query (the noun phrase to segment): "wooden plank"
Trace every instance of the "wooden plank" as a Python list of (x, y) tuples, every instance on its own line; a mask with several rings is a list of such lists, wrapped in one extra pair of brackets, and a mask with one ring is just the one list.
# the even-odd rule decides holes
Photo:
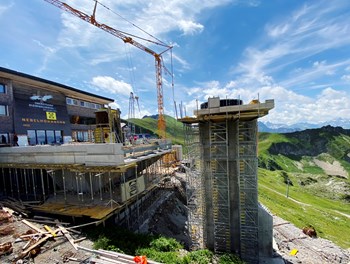
[(57, 224), (62, 225), (68, 225), (71, 223), (65, 222), (59, 222), (47, 220), (41, 219), (31, 219), (32, 222), (34, 222), (46, 224), (53, 224), (57, 225), (55, 224), (59, 225)]
[(22, 250), (24, 250), (28, 247), (31, 242), (31, 240), (29, 240), (22, 248)]
[(77, 246), (74, 242), (74, 240), (72, 236), (70, 234), (67, 229), (62, 226), (59, 226), (60, 229), (63, 234), (68, 240), (74, 248), (76, 250), (78, 250)]
[(24, 219), (23, 221), (22, 219), (22, 222), (39, 233), (43, 233), (44, 231), (40, 229), (40, 228), (36, 226), (32, 223), (31, 223), (28, 221)]
[(34, 244), (30, 247), (24, 251), (22, 253), (23, 256), (25, 256), (33, 249), (37, 247), (41, 244), (46, 241), (53, 236), (49, 235), (46, 235), (36, 243)]
[(102, 221), (103, 220), (98, 220), (100, 221), (96, 221), (92, 222), (79, 225), (65, 228), (68, 230), (74, 229), (87, 226), (90, 225), (91, 225), (95, 224), (96, 226), (100, 224)]
[[(48, 232), (44, 231), (46, 232), (40, 232), (32, 234), (22, 235), (20, 237), (21, 239), (33, 236), (37, 236), (40, 235), (40, 236), (45, 234), (49, 234), (51, 232), (46, 231)], [(53, 232), (58, 236), (57, 232), (62, 231), (59, 229), (55, 229)]]
[(84, 237), (74, 240), (74, 243), (78, 243), (86, 239), (86, 237)]

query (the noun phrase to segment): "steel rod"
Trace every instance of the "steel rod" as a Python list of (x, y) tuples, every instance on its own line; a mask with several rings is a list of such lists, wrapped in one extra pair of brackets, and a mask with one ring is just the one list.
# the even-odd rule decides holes
[(45, 190), (44, 186), (45, 188), (44, 182), (43, 171), (44, 170), (40, 169), (41, 180), (42, 186), (42, 192), (44, 200), (46, 200), (45, 194)]

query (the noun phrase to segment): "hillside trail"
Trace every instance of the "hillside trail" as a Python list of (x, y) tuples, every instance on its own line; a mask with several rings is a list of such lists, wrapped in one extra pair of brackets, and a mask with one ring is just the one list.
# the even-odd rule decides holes
[(286, 195), (279, 192), (271, 188), (264, 186), (260, 186), (267, 189), (275, 193), (281, 195), (279, 196), (283, 196), (292, 201), (301, 205), (308, 206), (313, 206), (310, 204), (304, 203), (299, 201), (295, 199), (290, 197), (286, 197)]
[[(295, 199), (290, 197), (286, 197), (288, 199), (298, 204), (306, 206), (313, 206), (310, 204), (304, 203), (299, 201)], [(264, 186), (260, 186), (267, 189), (275, 193), (285, 197), (285, 195), (286, 194), (283, 194), (275, 190), (274, 190), (271, 188)], [(332, 209), (332, 211), (337, 213), (348, 218), (350, 218), (350, 215), (339, 211), (337, 210)], [(314, 209), (319, 211), (321, 211), (315, 208)]]

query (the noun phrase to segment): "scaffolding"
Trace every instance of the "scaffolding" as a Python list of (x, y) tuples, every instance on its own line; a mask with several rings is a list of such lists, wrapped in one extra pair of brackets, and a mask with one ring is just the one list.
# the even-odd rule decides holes
[(257, 120), (240, 122), (238, 127), (239, 171), (240, 215), (240, 234), (241, 256), (242, 258), (250, 263), (255, 263), (259, 260), (258, 241), (258, 202), (257, 179), (257, 161), (258, 163), (257, 154)]
[(214, 251), (218, 253), (223, 252), (229, 252), (231, 247), (230, 230), (230, 205), (228, 167), (229, 158), (228, 153), (228, 143), (227, 120), (223, 122), (218, 123), (214, 122), (209, 122), (210, 143), (209, 152), (210, 170), (212, 190), (213, 215), (214, 231)]
[(203, 210), (202, 197), (203, 193), (202, 188), (202, 178), (200, 172), (201, 165), (200, 152), (199, 131), (198, 124), (184, 124), (185, 136), (185, 167), (187, 182), (186, 190), (188, 213), (188, 227), (190, 240), (190, 249), (195, 250), (203, 248), (204, 243), (203, 232)]
[[(189, 166), (186, 170), (187, 174), (188, 188), (187, 195), (189, 211), (189, 227), (193, 245), (203, 248), (209, 248), (217, 253), (232, 252), (240, 254), (241, 258), (249, 263), (257, 263), (259, 259), (259, 239), (257, 173), (258, 160), (257, 155), (257, 119), (267, 114), (274, 106), (274, 100), (268, 100), (262, 103), (257, 100), (247, 105), (241, 105), (238, 99), (238, 105), (232, 105), (234, 100), (221, 100), (217, 98), (209, 98), (208, 103), (203, 103), (200, 110), (195, 111), (196, 117), (186, 117), (179, 120), (185, 125), (185, 147), (187, 151)], [(203, 238), (199, 243), (197, 238)]]

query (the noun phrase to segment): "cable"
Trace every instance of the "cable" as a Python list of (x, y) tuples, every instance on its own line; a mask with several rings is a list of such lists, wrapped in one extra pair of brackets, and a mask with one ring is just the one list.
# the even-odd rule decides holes
[(157, 42), (133, 35), (132, 34), (121, 31), (119, 32), (122, 32), (124, 34), (137, 38), (159, 45), (167, 47), (169, 47), (169, 45), (159, 39), (151, 34), (147, 32), (140, 27), (135, 24), (116, 12), (112, 10), (108, 7), (96, 0), (93, 0), (111, 12), (119, 17), (132, 25), (147, 35), (154, 39), (158, 41), (159, 42)]

